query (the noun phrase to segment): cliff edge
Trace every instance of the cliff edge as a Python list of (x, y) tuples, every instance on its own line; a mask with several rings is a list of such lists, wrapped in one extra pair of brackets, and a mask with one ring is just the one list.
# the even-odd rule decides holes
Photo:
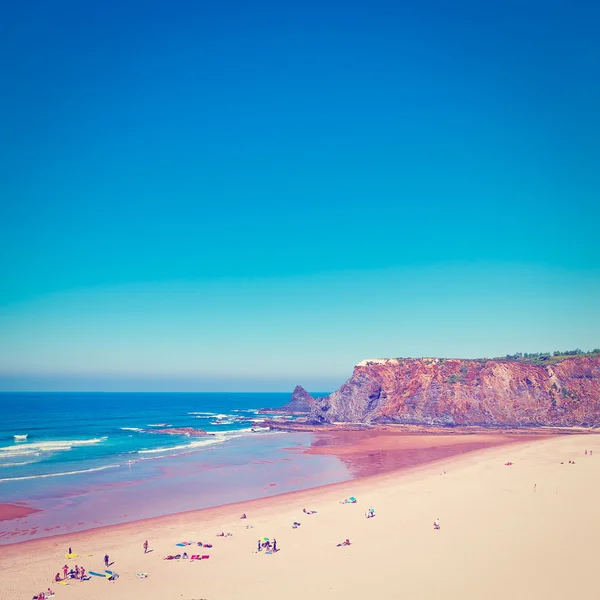
[(473, 360), (432, 358), (410, 359), (376, 359), (364, 361), (355, 366), (352, 377), (331, 395), (315, 400), (307, 422), (314, 424), (345, 423), (390, 423), (424, 425), (460, 426), (464, 425), (521, 427), (528, 426), (600, 427), (600, 355), (564, 359), (542, 365), (512, 360), (494, 359), (479, 359)]

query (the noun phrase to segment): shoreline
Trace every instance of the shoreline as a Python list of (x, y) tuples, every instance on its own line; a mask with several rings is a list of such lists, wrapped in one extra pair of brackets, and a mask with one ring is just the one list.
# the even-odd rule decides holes
[[(494, 433), (474, 434), (480, 441), (474, 442), (462, 435), (456, 436), (450, 433), (446, 437), (456, 442), (443, 445), (434, 445), (441, 439), (439, 434), (429, 436), (421, 434), (407, 436), (400, 432), (390, 434), (388, 430), (351, 432), (345, 431), (325, 432), (316, 445), (302, 450), (302, 454), (333, 454), (345, 462), (360, 463), (366, 456), (374, 453), (378, 456), (408, 458), (399, 464), (392, 459), (392, 466), (376, 472), (369, 468), (367, 473), (359, 473), (350, 480), (313, 486), (308, 488), (190, 510), (178, 511), (168, 514), (132, 520), (124, 523), (101, 525), (74, 532), (63, 532), (29, 540), (18, 540), (0, 545), (0, 557), (11, 549), (43, 546), (68, 538), (70, 546), (95, 533), (130, 532), (145, 528), (168, 526), (175, 524), (192, 523), (202, 519), (232, 518), (233, 513), (278, 508), (298, 502), (307, 502), (316, 495), (365, 482), (376, 483), (394, 477), (413, 474), (433, 466), (442, 465), (470, 454), (509, 445), (534, 442), (539, 439), (552, 439), (555, 435), (502, 435)], [(319, 441), (323, 441), (328, 437), (334, 438), (333, 445), (319, 445)], [(382, 446), (375, 450), (372, 445)], [(29, 512), (39, 512), (37, 508)]]

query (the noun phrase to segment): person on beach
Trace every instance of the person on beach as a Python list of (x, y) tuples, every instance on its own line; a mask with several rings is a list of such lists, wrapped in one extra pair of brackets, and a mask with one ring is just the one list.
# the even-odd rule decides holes
[(85, 573), (86, 571), (84, 567), (82, 566), (80, 569), (80, 579), (83, 581), (85, 577)]
[(147, 553), (148, 549), (148, 541), (146, 540), (143, 545), (144, 549), (144, 553)]
[(67, 579), (68, 571), (68, 566), (65, 564), (63, 568), (64, 578), (65, 581)]
[(533, 488), (534, 492), (536, 492), (537, 483), (536, 485), (535, 482)]
[(78, 565), (75, 565), (74, 574), (76, 579), (80, 578), (79, 577), (80, 570)]
[(257, 547), (257, 551), (260, 552), (262, 548), (261, 547), (261, 542), (262, 541), (258, 540)]
[(434, 522), (434, 529), (436, 530), (440, 530), (440, 521), (438, 517)]
[(247, 517), (245, 513), (239, 518), (244, 519), (248, 518)]
[(274, 537), (273, 544), (273, 552), (276, 553), (277, 551), (277, 543), (275, 538)]
[(55, 577), (55, 582), (59, 582), (61, 581), (60, 572), (57, 572), (56, 576)]
[(349, 539), (347, 537), (346, 540), (342, 543), (336, 545), (339, 547), (343, 546), (347, 546), (351, 545), (351, 543)]
[(71, 555), (72, 553), (72, 549), (70, 546), (68, 549), (68, 554)]
[(109, 565), (109, 556), (107, 553), (104, 558), (105, 566), (108, 567)]

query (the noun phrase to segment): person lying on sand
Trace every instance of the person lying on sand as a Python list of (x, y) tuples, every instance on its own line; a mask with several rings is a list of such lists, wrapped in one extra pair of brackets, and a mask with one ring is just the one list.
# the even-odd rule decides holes
[(293, 528), (298, 528), (301, 524), (300, 522), (294, 521), (293, 524)]
[(441, 527), (440, 528), (440, 523), (439, 518), (438, 518), (434, 521), (433, 526), (435, 530), (439, 530)]
[(348, 546), (352, 544), (351, 543), (349, 539), (348, 538), (343, 542), (336, 545), (339, 547), (344, 546)]
[(232, 534), (228, 532), (228, 533), (221, 532), (221, 533), (216, 534), (218, 538), (219, 537), (227, 537), (232, 536)]
[(318, 513), (314, 510), (307, 510), (305, 507), (303, 510), (304, 513), (309, 515)]

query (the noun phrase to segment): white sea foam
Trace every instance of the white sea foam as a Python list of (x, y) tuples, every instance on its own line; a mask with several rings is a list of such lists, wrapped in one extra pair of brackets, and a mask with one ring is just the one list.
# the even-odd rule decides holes
[(0, 447), (0, 458), (11, 456), (25, 456), (43, 452), (50, 453), (62, 451), (69, 451), (74, 447), (91, 445), (101, 443), (107, 439), (106, 437), (83, 440), (64, 440), (48, 441), (28, 443), (21, 443), (10, 446)]
[(34, 464), (39, 461), (21, 461), (23, 462), (4, 463), (0, 463), (0, 467), (9, 467), (22, 466), (30, 464)]
[(172, 424), (162, 423), (158, 423), (160, 424), (149, 424), (146, 426), (151, 427), (172, 427)]
[(130, 431), (139, 432), (143, 431), (143, 429), (134, 427), (121, 427), (120, 429), (124, 431)]
[(213, 436), (209, 439), (193, 441), (188, 444), (183, 444), (172, 446), (149, 449), (138, 450), (138, 454), (148, 454), (165, 453), (180, 450), (189, 450), (224, 442), (226, 437), (220, 435), (218, 436)]
[(0, 478), (0, 482), (15, 481), (35, 479), (79, 474), (100, 471), (108, 469), (120, 467), (122, 465), (117, 464), (113, 465), (108, 465), (84, 470), (70, 471), (68, 472), (50, 473), (35, 475), (17, 477), (5, 478)]
[[(137, 450), (137, 454), (163, 454), (180, 451), (184, 451), (179, 453), (188, 452), (205, 447), (222, 443), (228, 440), (249, 435), (255, 435), (259, 432), (254, 428), (249, 427), (247, 428), (221, 431), (207, 439), (196, 440), (187, 444), (180, 444), (173, 446), (168, 446), (150, 449)], [(264, 428), (264, 433), (270, 431), (268, 428)]]

